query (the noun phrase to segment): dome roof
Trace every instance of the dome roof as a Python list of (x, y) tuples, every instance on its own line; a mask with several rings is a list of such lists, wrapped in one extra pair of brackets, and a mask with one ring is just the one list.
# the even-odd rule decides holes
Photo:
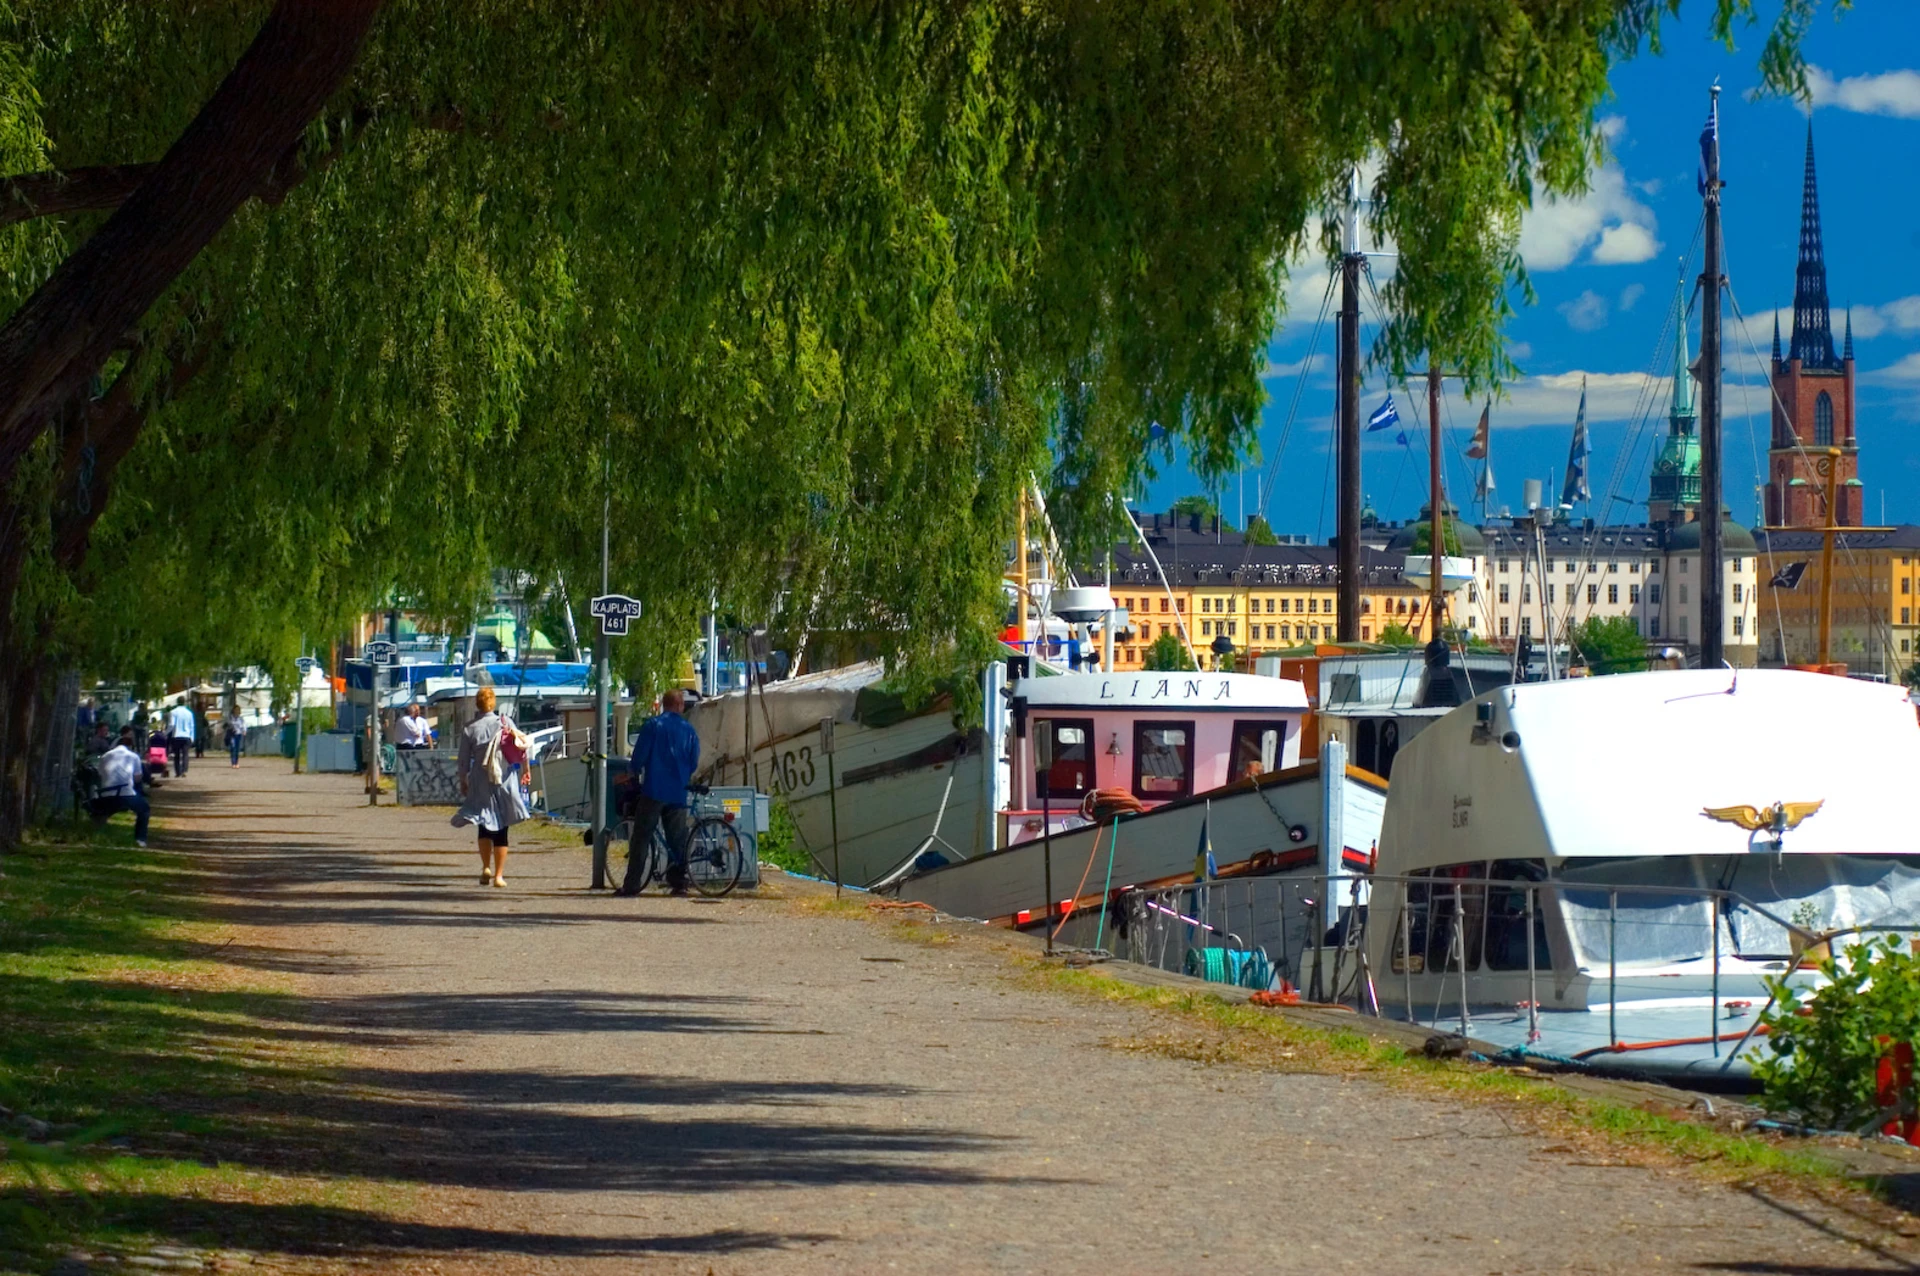
[[(1731, 519), (1722, 517), (1722, 549), (1725, 554), (1753, 554), (1757, 552), (1757, 545), (1750, 531)], [(1696, 552), (1700, 550), (1702, 527), (1698, 520), (1676, 526), (1667, 536), (1665, 549), (1670, 552)]]
[[(1487, 541), (1479, 529), (1461, 518), (1452, 503), (1448, 502), (1442, 507), (1445, 524), (1443, 536), (1450, 540), (1457, 539), (1460, 555), (1471, 557), (1485, 557), (1487, 553)], [(1431, 505), (1423, 505), (1418, 519), (1410, 522), (1397, 531), (1386, 547), (1389, 552), (1411, 553), (1415, 537), (1421, 535), (1431, 522)]]

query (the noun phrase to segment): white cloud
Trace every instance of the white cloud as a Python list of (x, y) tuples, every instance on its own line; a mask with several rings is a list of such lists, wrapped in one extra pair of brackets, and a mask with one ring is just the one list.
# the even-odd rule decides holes
[(1292, 362), (1276, 362), (1269, 359), (1260, 374), (1261, 380), (1269, 380), (1293, 377), (1305, 371), (1318, 371), (1329, 366), (1331, 361), (1326, 354), (1314, 353)]
[(1624, 117), (1616, 114), (1603, 117), (1598, 121), (1598, 129), (1607, 141), (1612, 142), (1625, 133), (1626, 129), (1626, 121)]
[(1578, 332), (1589, 332), (1605, 326), (1608, 318), (1608, 305), (1605, 299), (1590, 289), (1584, 291), (1576, 298), (1557, 307), (1571, 328)]
[[(1888, 334), (1909, 334), (1920, 332), (1920, 296), (1908, 296), (1877, 305), (1865, 304), (1832, 311), (1831, 318), (1836, 346), (1843, 340), (1846, 321), (1850, 314), (1855, 339), (1865, 341)], [(1746, 355), (1746, 341), (1750, 339), (1763, 356), (1770, 352), (1774, 321), (1778, 320), (1783, 349), (1791, 336), (1794, 312), (1790, 306), (1774, 310), (1764, 310), (1747, 317), (1747, 326), (1744, 337), (1730, 315), (1727, 320), (1734, 351)]]
[(1645, 293), (1644, 285), (1636, 282), (1627, 286), (1621, 293), (1618, 303), (1618, 309), (1622, 312), (1631, 311), (1636, 303)]
[(1506, 400), (1495, 404), (1493, 414), (1494, 423), (1511, 427), (1548, 424), (1570, 426), (1576, 415), (1583, 383), (1587, 391), (1589, 423), (1628, 420), (1639, 410), (1646, 410), (1646, 396), (1662, 396), (1653, 402), (1662, 402), (1665, 392), (1664, 379), (1641, 373), (1594, 373), (1572, 371), (1522, 378), (1508, 387)]
[(1533, 348), (1530, 343), (1523, 341), (1510, 343), (1507, 347), (1507, 356), (1517, 362), (1531, 357), (1533, 353)]
[(1920, 351), (1906, 355), (1890, 367), (1868, 374), (1866, 379), (1878, 382), (1889, 382), (1905, 384), (1920, 384)]
[(1655, 213), (1634, 195), (1617, 163), (1608, 162), (1594, 174), (1591, 188), (1585, 195), (1569, 200), (1549, 199), (1523, 215), (1519, 248), (1529, 271), (1546, 272), (1566, 268), (1591, 249), (1591, 260), (1598, 264), (1630, 264), (1648, 260), (1661, 250)]
[(1853, 112), (1920, 120), (1920, 71), (1901, 69), (1874, 75), (1864, 75), (1835, 80), (1830, 73), (1816, 66), (1808, 66), (1808, 81), (1815, 107), (1832, 107)]

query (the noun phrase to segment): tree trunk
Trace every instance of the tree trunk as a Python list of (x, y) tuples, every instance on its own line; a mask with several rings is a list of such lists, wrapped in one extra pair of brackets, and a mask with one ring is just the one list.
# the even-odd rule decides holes
[(56, 815), (71, 814), (72, 791), (71, 782), (74, 758), (76, 719), (79, 697), (80, 676), (77, 670), (65, 670), (56, 680), (50, 709), (46, 715), (40, 761), (37, 770), (32, 808), (36, 818), (44, 819)]
[[(113, 215), (0, 328), (0, 499), (0, 768), (0, 848), (15, 842), (32, 812), (34, 756), (45, 665), (35, 647), (37, 618), (15, 614), (22, 573), (42, 515), (21, 504), (21, 466), (35, 441), (53, 421), (85, 409), (86, 387), (121, 341), (246, 201), (263, 188), (349, 72), (383, 0), (278, 0), (250, 47), (181, 136)], [(83, 552), (88, 519), (68, 528), (68, 557)], [(133, 413), (128, 434), (117, 440), (120, 456), (130, 449), (142, 420)]]
[(59, 400), (80, 394), (119, 342), (272, 172), (345, 77), (383, 0), (280, 0), (248, 50), (186, 131), (127, 201), (0, 329), (0, 490), (9, 489), (27, 447)]

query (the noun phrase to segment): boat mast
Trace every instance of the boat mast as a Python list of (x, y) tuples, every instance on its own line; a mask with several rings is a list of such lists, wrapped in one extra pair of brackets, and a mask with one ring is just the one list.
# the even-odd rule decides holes
[(1711, 88), (1710, 117), (1701, 139), (1705, 172), (1702, 192), (1704, 203), (1704, 263), (1700, 279), (1702, 290), (1700, 450), (1700, 500), (1702, 576), (1700, 581), (1701, 627), (1700, 668), (1711, 668), (1724, 664), (1724, 630), (1726, 622), (1723, 595), (1722, 519), (1721, 290), (1725, 283), (1721, 267), (1721, 192), (1717, 114), (1718, 84)]
[(1444, 569), (1445, 559), (1440, 426), (1442, 374), (1437, 364), (1430, 364), (1428, 372), (1430, 539), (1428, 561), (1430, 638), (1424, 650), (1424, 668), (1418, 695), (1419, 707), (1448, 707), (1459, 703), (1453, 679), (1449, 652), (1441, 627), (1445, 596)]
[(1019, 646), (1023, 654), (1031, 653), (1027, 614), (1031, 596), (1028, 565), (1027, 500), (1026, 488), (1023, 482), (1019, 500), (1017, 543), (1017, 584), (1018, 592), (1016, 608), (1017, 613)]
[(1338, 333), (1339, 423), (1337, 440), (1339, 475), (1337, 523), (1337, 602), (1336, 637), (1342, 644), (1358, 641), (1361, 585), (1360, 527), (1362, 504), (1360, 443), (1359, 276), (1365, 258), (1358, 250), (1359, 180), (1357, 168), (1350, 170), (1341, 259), (1342, 294)]

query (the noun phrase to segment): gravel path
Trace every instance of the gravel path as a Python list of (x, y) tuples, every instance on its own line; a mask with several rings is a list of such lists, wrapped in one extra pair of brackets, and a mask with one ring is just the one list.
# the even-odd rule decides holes
[(438, 810), (367, 809), (355, 777), (293, 776), (275, 759), (204, 766), (165, 792), (161, 845), (204, 851), (219, 871), (213, 907), (260, 939), (233, 957), (299, 973), (312, 1010), (301, 1031), (346, 1046), (350, 1075), (314, 1100), (327, 1137), (278, 1149), (279, 1168), (364, 1175), (418, 1185), (403, 1216), (354, 1243), (408, 1271), (568, 1272), (1165, 1271), (1200, 1263), (1225, 1271), (1639, 1272), (1658, 1265), (1700, 1271), (1808, 1273), (1913, 1269), (1862, 1222), (1828, 1207), (1702, 1184), (1687, 1173), (1601, 1163), (1510, 1126), (1496, 1106), (1442, 1102), (1362, 1080), (1208, 1065), (1113, 1046), (1162, 1029), (1151, 1013), (1018, 986), (995, 951), (967, 943), (932, 948), (895, 939), (883, 928), (774, 900), (617, 900), (588, 892), (582, 851), (532, 843), (512, 855), (505, 891), (480, 888), (471, 841)]

